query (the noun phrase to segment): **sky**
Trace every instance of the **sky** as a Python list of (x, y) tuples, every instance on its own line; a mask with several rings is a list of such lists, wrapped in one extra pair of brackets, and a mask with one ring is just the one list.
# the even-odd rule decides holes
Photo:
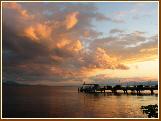
[(149, 80), (158, 81), (158, 69), (159, 65), (158, 50), (158, 6), (157, 2), (63, 2), (59, 3), (53, 2), (29, 2), (25, 3), (21, 2), (3, 2), (2, 7), (2, 25), (3, 67), (3, 82), (9, 81), (24, 84), (60, 85), (78, 85), (84, 82), (91, 83), (99, 83), (106, 80), (119, 81), (151, 81)]

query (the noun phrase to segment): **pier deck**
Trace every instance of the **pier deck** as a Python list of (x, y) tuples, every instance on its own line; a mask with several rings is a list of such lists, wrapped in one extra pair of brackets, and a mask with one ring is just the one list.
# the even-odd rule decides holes
[(154, 90), (158, 90), (158, 85), (152, 86), (145, 86), (141, 85), (133, 86), (123, 86), (119, 85), (113, 86), (106, 86), (100, 87), (99, 84), (82, 84), (84, 85), (80, 88), (78, 88), (79, 93), (80, 92), (91, 93), (102, 92), (102, 93), (104, 92), (105, 94), (106, 90), (113, 92), (111, 93), (117, 93), (118, 90), (120, 90), (124, 92), (126, 94), (128, 94), (128, 91), (131, 91), (133, 93), (141, 94), (141, 91), (149, 90), (151, 93), (152, 94), (154, 94)]

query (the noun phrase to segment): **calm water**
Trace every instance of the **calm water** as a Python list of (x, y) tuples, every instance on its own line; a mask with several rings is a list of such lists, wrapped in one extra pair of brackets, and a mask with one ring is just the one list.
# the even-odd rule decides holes
[(145, 95), (147, 96), (126, 95), (122, 94), (118, 95), (104, 94), (88, 94), (78, 93), (76, 87), (57, 87), (37, 86), (3, 86), (3, 117), (14, 117), (18, 118), (21, 117), (36, 118), (40, 118), (44, 117), (45, 118), (78, 118), (147, 118), (147, 116), (140, 111), (140, 106), (145, 105), (154, 104), (158, 104), (158, 96), (154, 95), (155, 96)]

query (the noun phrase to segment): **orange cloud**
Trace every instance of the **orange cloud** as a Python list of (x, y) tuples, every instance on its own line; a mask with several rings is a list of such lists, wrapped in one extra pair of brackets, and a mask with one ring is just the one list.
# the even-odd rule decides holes
[(158, 48), (154, 47), (156, 48), (153, 48), (141, 49), (140, 52), (145, 52), (149, 53), (150, 52), (151, 53), (159, 51), (158, 50)]
[(71, 51), (76, 52), (80, 51), (83, 47), (82, 42), (81, 44), (80, 40), (71, 40), (64, 38), (62, 40), (58, 41), (57, 46), (59, 48), (63, 48), (64, 49), (73, 52)]
[(48, 26), (47, 26), (44, 24), (38, 24), (36, 27), (36, 31), (39, 36), (44, 39), (45, 39), (49, 38), (52, 31), (52, 29)]
[(157, 54), (149, 53), (140, 53), (142, 54), (138, 54), (134, 56), (127, 58), (123, 61), (125, 64), (129, 64), (139, 62), (147, 61), (152, 60), (154, 60), (158, 59), (158, 55)]
[(90, 68), (82, 67), (77, 75), (80, 76), (85, 77), (89, 77), (94, 76), (99, 72), (104, 69), (96, 68)]
[(71, 14), (67, 15), (65, 23), (66, 24), (66, 28), (69, 29), (73, 28), (77, 23), (78, 21), (77, 17), (79, 13), (77, 12), (72, 12), (74, 13), (69, 13)]
[(70, 43), (70, 40), (66, 39), (61, 39), (57, 44), (58, 49), (59, 48), (63, 48)]
[(101, 48), (97, 48), (95, 55), (95, 61), (98, 63), (96, 65), (99, 67), (103, 68), (116, 69), (116, 68), (119, 69), (127, 69), (129, 68), (124, 65), (119, 63), (117, 59), (118, 58), (112, 57), (111, 57), (107, 54), (105, 50)]
[(38, 40), (38, 38), (36, 34), (35, 29), (33, 27), (29, 27), (25, 29), (24, 32), (24, 36), (25, 36), (31, 39), (32, 40)]
[(15, 2), (11, 2), (9, 3), (3, 3), (3, 7), (9, 9), (15, 10), (18, 14), (20, 14), (19, 18), (20, 17), (23, 19), (32, 19), (35, 17), (33, 15), (29, 15), (28, 11), (22, 8), (21, 5)]
[(39, 39), (49, 39), (50, 37), (50, 35), (52, 31), (52, 29), (48, 26), (44, 24), (37, 24), (34, 26), (32, 26), (25, 28), (24, 33), (23, 35), (33, 40), (36, 40), (38, 42)]
[(68, 50), (77, 52), (81, 50), (83, 47), (80, 41), (78, 40), (71, 42), (67, 47)]

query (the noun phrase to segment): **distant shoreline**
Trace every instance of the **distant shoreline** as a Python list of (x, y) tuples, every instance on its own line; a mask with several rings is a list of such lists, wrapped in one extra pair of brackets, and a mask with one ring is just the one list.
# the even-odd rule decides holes
[[(79, 87), (83, 84), (73, 85), (54, 85), (40, 84), (25, 84), (14, 81), (9, 81), (5, 82), (2, 82), (2, 86), (6, 85), (21, 86), (44, 86), (51, 87), (49, 86), (54, 87)], [(140, 82), (130, 81), (132, 82), (128, 82), (116, 83), (111, 84), (113, 83), (102, 84), (98, 84), (101, 86), (105, 86), (108, 85), (109, 86), (113, 86), (118, 85), (127, 86), (128, 83), (128, 86), (141, 85), (150, 86), (154, 85), (158, 85), (159, 81), (152, 81), (149, 83), (148, 81), (144, 81)]]

